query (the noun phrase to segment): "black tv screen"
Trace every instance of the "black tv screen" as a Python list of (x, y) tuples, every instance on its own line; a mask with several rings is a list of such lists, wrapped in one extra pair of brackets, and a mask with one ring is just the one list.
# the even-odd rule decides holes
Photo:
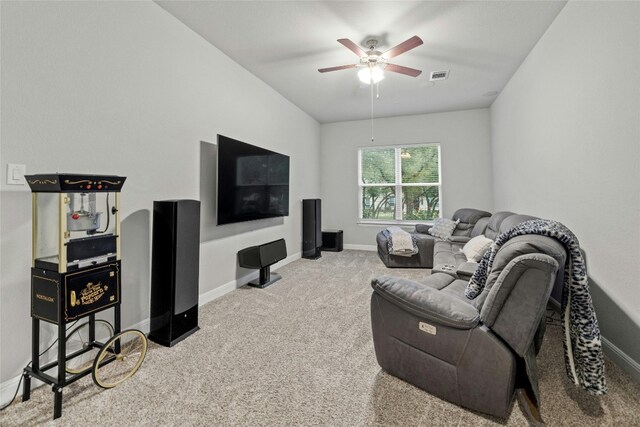
[(289, 156), (278, 153), (220, 135), (218, 136), (217, 175), (217, 225), (284, 216), (289, 216)]

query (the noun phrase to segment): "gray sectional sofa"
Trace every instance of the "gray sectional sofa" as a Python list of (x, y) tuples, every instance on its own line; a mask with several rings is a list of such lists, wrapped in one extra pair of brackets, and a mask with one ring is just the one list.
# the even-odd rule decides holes
[[(545, 329), (544, 313), (551, 293), (555, 290), (557, 302), (561, 297), (567, 251), (556, 239), (538, 235), (523, 235), (512, 238), (498, 250), (484, 289), (477, 298), (469, 300), (464, 293), (475, 266), (467, 265), (466, 257), (458, 251), (471, 238), (482, 233), (493, 240), (502, 232), (533, 217), (506, 212), (499, 212), (489, 216), (486, 212), (466, 208), (454, 214), (464, 226), (449, 241), (430, 238), (422, 232), (425, 228), (420, 227), (415, 231), (432, 255), (432, 274), (417, 282), (394, 276), (377, 277), (372, 281), (371, 318), (375, 352), (379, 364), (385, 371), (435, 395), (465, 407), (499, 417), (507, 417), (517, 388), (527, 390), (533, 405), (537, 407), (540, 399), (537, 383), (536, 354), (540, 347)], [(397, 260), (379, 248), (380, 257), (398, 266), (429, 267), (423, 254), (414, 260)], [(454, 265), (453, 269), (442, 271), (443, 265)]]
[[(377, 236), (377, 249), (379, 257), (388, 268), (431, 268), (433, 273), (445, 273), (459, 279), (469, 280), (477, 267), (477, 263), (468, 262), (461, 250), (470, 239), (479, 235), (483, 235), (494, 241), (498, 235), (525, 221), (537, 219), (537, 217), (505, 211), (493, 213), (471, 208), (462, 208), (454, 212), (452, 220), (460, 220), (449, 241), (438, 239), (427, 233), (431, 225), (418, 224), (412, 233), (417, 239), (418, 253), (410, 257), (389, 254), (387, 238), (381, 231)], [(555, 301), (559, 302), (561, 298), (561, 286), (556, 286), (553, 290), (552, 296)]]
[[(379, 257), (387, 267), (394, 268), (433, 268), (434, 264), (435, 247), (436, 239), (427, 232), (432, 226), (424, 224), (417, 224), (413, 233), (417, 242), (418, 254), (410, 257), (389, 254), (387, 237), (381, 232), (376, 237)], [(488, 218), (492, 215), (488, 212), (467, 208), (457, 210), (454, 214), (452, 220), (461, 220), (453, 233), (452, 242), (465, 244), (470, 238), (483, 234), (488, 222)]]

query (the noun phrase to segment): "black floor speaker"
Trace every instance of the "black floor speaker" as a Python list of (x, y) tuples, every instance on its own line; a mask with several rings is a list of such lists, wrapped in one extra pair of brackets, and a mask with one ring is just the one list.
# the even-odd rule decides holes
[(318, 259), (321, 255), (322, 238), (321, 223), (321, 199), (303, 199), (303, 240), (302, 257), (309, 259)]
[(154, 201), (153, 226), (150, 324), (149, 339), (162, 345), (171, 347), (198, 330), (199, 267), (200, 229), (200, 202), (195, 200)]

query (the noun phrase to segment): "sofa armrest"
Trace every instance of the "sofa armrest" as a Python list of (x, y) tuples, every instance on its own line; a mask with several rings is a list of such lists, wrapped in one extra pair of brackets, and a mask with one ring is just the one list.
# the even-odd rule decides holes
[(428, 234), (428, 231), (434, 226), (431, 224), (416, 224), (415, 227), (415, 232), (418, 233), (424, 234)]
[(452, 264), (436, 264), (432, 269), (432, 274), (438, 273), (441, 274), (446, 274), (454, 278), (458, 278), (457, 275), (456, 266)]
[(467, 236), (460, 236), (452, 235), (449, 239), (449, 241), (457, 243), (467, 243), (471, 238)]
[[(475, 307), (454, 296), (422, 283), (391, 276), (381, 276), (372, 280), (371, 285), (376, 293), (395, 305), (417, 316), (442, 325), (458, 329), (471, 329), (479, 324), (479, 313)], [(436, 281), (447, 280), (451, 282), (456, 279), (449, 276), (436, 274), (429, 277)]]
[(467, 262), (460, 264), (457, 268), (456, 273), (460, 279), (467, 280), (471, 278), (478, 266), (478, 263), (474, 262)]

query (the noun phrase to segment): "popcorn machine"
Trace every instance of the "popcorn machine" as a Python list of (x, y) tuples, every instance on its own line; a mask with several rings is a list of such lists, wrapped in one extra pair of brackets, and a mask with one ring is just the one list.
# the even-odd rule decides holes
[[(24, 382), (23, 401), (30, 399), (30, 378), (34, 377), (52, 386), (54, 394), (54, 419), (62, 415), (62, 388), (91, 373), (97, 385), (107, 388), (113, 387), (133, 375), (143, 361), (147, 347), (146, 336), (137, 330), (120, 331), (121, 277), (120, 232), (120, 192), (126, 178), (118, 176), (67, 174), (26, 175), (27, 181), (32, 191), (32, 258), (31, 281), (32, 353), (32, 365), (25, 368), (23, 376)], [(57, 360), (44, 365), (40, 363), (40, 321), (57, 325), (58, 349)], [(95, 317), (96, 313), (113, 307), (113, 324)], [(68, 324), (80, 321), (79, 325), (68, 335)], [(57, 367), (57, 375), (45, 372)]]

